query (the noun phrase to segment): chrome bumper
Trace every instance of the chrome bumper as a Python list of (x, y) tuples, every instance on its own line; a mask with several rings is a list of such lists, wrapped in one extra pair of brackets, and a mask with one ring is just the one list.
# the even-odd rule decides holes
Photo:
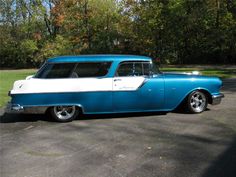
[(18, 104), (14, 104), (8, 103), (5, 110), (6, 113), (20, 113), (24, 112), (24, 107)]
[(29, 114), (44, 114), (46, 111), (48, 107), (41, 107), (43, 106), (39, 107), (34, 106), (32, 107), (24, 107), (18, 104), (14, 104), (8, 103), (6, 107), (5, 112), (9, 114), (16, 114), (20, 113)]
[(225, 95), (221, 93), (218, 95), (213, 95), (212, 98), (212, 105), (216, 105), (221, 103), (221, 100), (224, 96)]

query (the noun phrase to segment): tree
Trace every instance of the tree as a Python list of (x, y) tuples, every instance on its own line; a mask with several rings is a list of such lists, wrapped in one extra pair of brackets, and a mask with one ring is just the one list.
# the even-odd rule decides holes
[(230, 0), (119, 0), (0, 0), (0, 59), (0, 63), (2, 67), (32, 67), (37, 65), (49, 57), (60, 55), (70, 55), (104, 53), (115, 53), (144, 55), (161, 58), (161, 62), (182, 64), (191, 63), (236, 63), (236, 1)]

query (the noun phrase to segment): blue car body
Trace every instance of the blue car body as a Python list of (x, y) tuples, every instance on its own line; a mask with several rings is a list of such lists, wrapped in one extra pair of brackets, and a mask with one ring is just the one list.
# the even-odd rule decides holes
[[(142, 56), (122, 55), (82, 55), (80, 56), (68, 56), (58, 57), (47, 60), (35, 76), (15, 82), (13, 88), (10, 92), (11, 100), (8, 106), (8, 112), (39, 113), (45, 113), (48, 108), (55, 106), (65, 106), (74, 105), (78, 107), (86, 114), (110, 113), (133, 112), (171, 111), (175, 109), (193, 92), (197, 90), (201, 91), (206, 95), (208, 103), (213, 104), (219, 104), (223, 95), (219, 92), (223, 82), (218, 78), (191, 74), (163, 73), (156, 70), (151, 58)], [(77, 67), (78, 63), (100, 63), (103, 62), (107, 65), (107, 73), (101, 76), (74, 78), (43, 78), (44, 76), (40, 75), (46, 67), (58, 64), (68, 65), (73, 64)], [(124, 68), (121, 72), (122, 76), (117, 75), (120, 65), (124, 63)], [(133, 73), (130, 75), (125, 75), (130, 65)], [(140, 73), (135, 73), (137, 68), (141, 68)], [(148, 71), (143, 71), (145, 66)], [(83, 72), (87, 72), (85, 68)]]

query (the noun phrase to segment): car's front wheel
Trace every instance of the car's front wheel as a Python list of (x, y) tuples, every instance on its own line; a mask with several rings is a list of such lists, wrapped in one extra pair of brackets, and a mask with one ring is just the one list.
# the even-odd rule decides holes
[(199, 91), (194, 91), (190, 94), (189, 95), (187, 101), (187, 106), (188, 112), (193, 113), (200, 113), (206, 110), (208, 102), (207, 101), (207, 97), (203, 92)]
[(49, 112), (54, 119), (59, 122), (69, 122), (73, 120), (78, 116), (79, 112), (78, 108), (75, 106), (55, 106), (50, 108)]

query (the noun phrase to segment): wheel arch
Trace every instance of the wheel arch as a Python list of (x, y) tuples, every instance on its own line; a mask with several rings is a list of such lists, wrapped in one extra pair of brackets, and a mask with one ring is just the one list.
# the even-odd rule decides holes
[(46, 113), (48, 113), (51, 108), (55, 106), (77, 106), (75, 107), (79, 109), (79, 113), (82, 114), (84, 114), (84, 109), (82, 105), (80, 104), (62, 104), (58, 105), (52, 105), (48, 106), (45, 112)]
[(196, 88), (191, 90), (183, 97), (183, 98), (176, 106), (174, 109), (175, 110), (177, 110), (183, 106), (186, 101), (186, 100), (191, 93), (195, 91), (199, 91), (205, 94), (207, 98), (207, 102), (210, 104), (212, 104), (212, 98), (209, 90), (205, 88)]
[(209, 91), (205, 89), (196, 89), (199, 91), (205, 94), (207, 98), (207, 102), (210, 104), (212, 104), (212, 99), (211, 95)]

